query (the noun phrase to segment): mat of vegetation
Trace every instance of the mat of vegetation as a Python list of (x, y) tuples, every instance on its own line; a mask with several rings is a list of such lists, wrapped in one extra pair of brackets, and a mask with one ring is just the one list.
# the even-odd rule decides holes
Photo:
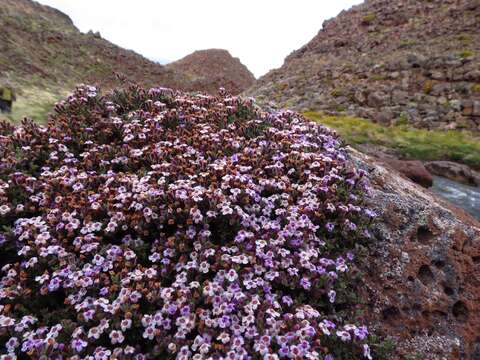
[(355, 145), (364, 144), (383, 146), (394, 150), (408, 158), (428, 161), (441, 160), (457, 161), (468, 165), (475, 169), (480, 169), (480, 136), (467, 131), (452, 130), (448, 131), (415, 129), (404, 125), (390, 126), (386, 127), (364, 119), (341, 116), (326, 116), (320, 113), (308, 112), (304, 116), (335, 130), (340, 134), (347, 144)]
[(3, 358), (55, 359), (171, 359), (320, 359), (371, 358), (368, 329), (354, 314), (355, 303), (347, 303), (354, 253), (350, 250), (369, 237), (367, 226), (374, 214), (364, 204), (363, 195), (367, 189), (365, 173), (350, 166), (336, 136), (329, 130), (291, 111), (269, 113), (258, 110), (250, 100), (227, 96), (188, 95), (162, 88), (147, 91), (134, 87), (102, 96), (92, 87), (80, 87), (67, 99), (56, 106), (54, 114), (45, 126), (25, 120), (17, 128), (6, 122), (0, 123), (0, 258), (0, 352)]

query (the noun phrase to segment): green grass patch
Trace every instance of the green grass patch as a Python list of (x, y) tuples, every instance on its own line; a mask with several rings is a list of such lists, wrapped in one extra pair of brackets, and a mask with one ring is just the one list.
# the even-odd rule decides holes
[(22, 93), (17, 95), (17, 101), (13, 102), (12, 111), (10, 114), (2, 114), (7, 118), (14, 123), (19, 123), (23, 118), (27, 117), (32, 119), (39, 123), (43, 123), (47, 121), (48, 115), (53, 109), (56, 102), (64, 97), (65, 95), (39, 88), (32, 88), (28, 89), (22, 89)]
[(363, 25), (369, 25), (373, 23), (376, 19), (376, 14), (372, 13), (365, 15), (362, 19), (362, 21), (361, 21)]
[(465, 50), (461, 51), (458, 55), (460, 58), (464, 59), (474, 56), (474, 52), (470, 50)]
[(350, 117), (341, 117), (327, 116), (314, 112), (306, 112), (305, 116), (337, 131), (345, 143), (352, 146), (366, 144), (381, 146), (393, 149), (407, 158), (427, 161), (442, 160), (454, 161), (466, 164), (475, 169), (480, 169), (480, 136), (467, 131), (452, 130), (448, 131), (434, 131), (412, 128), (405, 125), (398, 125), (387, 127), (376, 124), (368, 120)]

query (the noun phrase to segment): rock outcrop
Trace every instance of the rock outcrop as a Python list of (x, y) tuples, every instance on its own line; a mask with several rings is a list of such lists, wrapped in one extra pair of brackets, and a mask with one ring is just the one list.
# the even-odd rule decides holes
[(388, 170), (367, 156), (352, 150), (352, 156), (357, 165), (369, 171), (373, 189), (367, 200), (379, 215), (373, 226), (374, 238), (369, 254), (363, 258), (361, 267), (364, 273), (364, 296), (369, 306), (368, 316), (378, 331), (394, 340), (397, 356), (417, 354), (419, 359), (479, 359), (480, 352), (480, 224), (464, 211), (454, 207), (426, 190), (399, 176), (394, 171)]
[(185, 85), (184, 90), (194, 91), (201, 89), (211, 93), (216, 93), (220, 87), (224, 87), (229, 93), (238, 94), (250, 87), (255, 82), (255, 78), (245, 65), (242, 64), (238, 58), (234, 58), (227, 50), (217, 49), (196, 51), (182, 59), (167, 65), (167, 68), (184, 75), (189, 79), (189, 83)]
[(414, 182), (426, 188), (430, 188), (433, 184), (433, 178), (429, 171), (425, 167), (421, 161), (415, 160), (401, 160), (391, 157), (386, 156), (382, 156), (377, 160), (381, 163), (393, 169)]
[(464, 128), (480, 131), (480, 2), (476, 0), (369, 0), (362, 4), (343, 12), (336, 18), (325, 22), (321, 31), (306, 45), (289, 55), (281, 68), (270, 72), (259, 80), (247, 93), (268, 101), (275, 100), (279, 105), (300, 110), (316, 110), (334, 114), (345, 113), (374, 120), (383, 124), (402, 123), (408, 122), (418, 127), (447, 129)]
[(429, 172), (435, 175), (444, 177), (467, 185), (480, 187), (480, 173), (471, 169), (465, 165), (447, 161), (435, 161), (431, 162), (427, 162), (425, 165)]

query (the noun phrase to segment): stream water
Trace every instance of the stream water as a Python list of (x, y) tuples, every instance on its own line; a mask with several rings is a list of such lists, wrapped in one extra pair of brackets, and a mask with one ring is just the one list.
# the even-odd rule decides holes
[(448, 179), (440, 177), (434, 177), (434, 183), (432, 190), (439, 195), (457, 206), (462, 208), (478, 219), (480, 219), (480, 187), (475, 187), (464, 185)]

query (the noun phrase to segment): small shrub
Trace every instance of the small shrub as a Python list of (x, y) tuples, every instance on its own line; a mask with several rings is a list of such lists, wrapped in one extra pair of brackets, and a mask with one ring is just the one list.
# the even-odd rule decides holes
[(418, 45), (418, 41), (411, 39), (405, 39), (407, 40), (402, 40), (400, 43), (400, 47), (404, 48), (408, 48), (412, 47), (416, 45)]
[(354, 359), (369, 357), (368, 329), (337, 306), (337, 298), (343, 299), (353, 255), (349, 250), (368, 238), (367, 225), (374, 214), (364, 206), (365, 173), (349, 166), (345, 152), (333, 132), (291, 111), (262, 112), (249, 99), (227, 96), (190, 95), (162, 88), (146, 90), (135, 87), (101, 96), (94, 87), (80, 87), (65, 101), (59, 103), (46, 127), (27, 120), (17, 127), (0, 122), (0, 254), (1, 272), (0, 303), (0, 351), (7, 357), (42, 359), (220, 359), (330, 358), (335, 353)]
[(395, 121), (395, 125), (400, 126), (404, 126), (408, 125), (409, 121), (408, 115), (405, 113), (401, 113), (396, 122)]
[(457, 36), (457, 40), (461, 42), (465, 45), (467, 45), (471, 44), (473, 40), (471, 36), (468, 34), (461, 34)]
[(434, 82), (429, 80), (427, 80), (424, 84), (424, 89), (423, 89), (425, 94), (427, 95), (431, 94), (432, 91), (434, 86)]
[(471, 91), (472, 89), (472, 92), (476, 94), (480, 94), (480, 84), (477, 84), (473, 85)]
[(464, 59), (474, 56), (474, 52), (470, 50), (464, 50), (457, 55), (462, 59)]
[(331, 91), (331, 96), (335, 97), (339, 97), (343, 96), (343, 91), (342, 89), (336, 88)]
[(372, 13), (371, 13), (364, 16), (361, 21), (362, 25), (370, 25), (375, 21), (377, 17), (376, 14)]

